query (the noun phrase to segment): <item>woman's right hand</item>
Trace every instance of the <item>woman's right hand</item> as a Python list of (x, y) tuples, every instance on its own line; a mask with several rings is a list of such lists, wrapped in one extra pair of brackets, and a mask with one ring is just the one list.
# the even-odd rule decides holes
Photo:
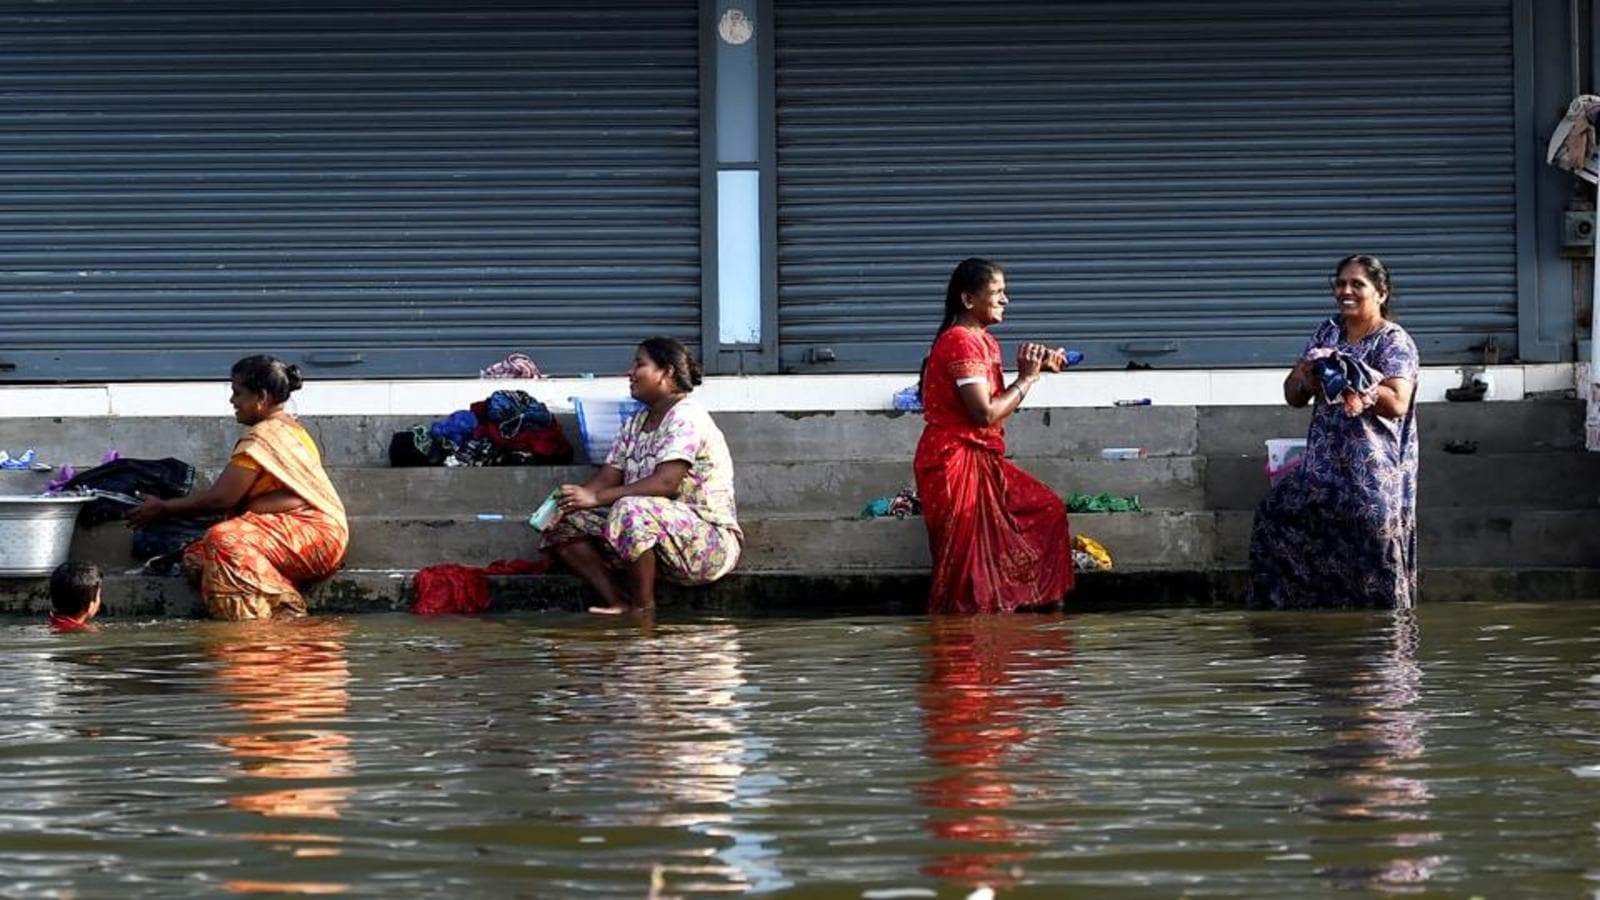
[(1316, 367), (1311, 360), (1302, 358), (1294, 367), (1293, 372), (1309, 389), (1315, 389), (1320, 386), (1320, 379)]
[(1048, 351), (1043, 345), (1035, 342), (1026, 342), (1018, 347), (1017, 362), (1018, 377), (1025, 380), (1033, 380), (1038, 378)]
[(146, 497), (141, 505), (128, 512), (126, 518), (130, 528), (143, 528), (153, 524), (165, 516), (165, 501), (158, 498)]
[(585, 485), (564, 484), (559, 487), (558, 508), (563, 514), (580, 510), (595, 508), (601, 505), (594, 491)]

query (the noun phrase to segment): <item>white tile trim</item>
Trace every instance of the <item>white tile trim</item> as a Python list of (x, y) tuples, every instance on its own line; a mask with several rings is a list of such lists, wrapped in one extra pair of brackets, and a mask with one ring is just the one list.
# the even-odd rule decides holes
[[(376, 415), (435, 416), (461, 409), (500, 388), (525, 390), (557, 411), (570, 411), (572, 396), (626, 397), (626, 378), (614, 376), (590, 379), (492, 380), (322, 380), (310, 382), (294, 397), (292, 409), (302, 415)], [(1272, 369), (1085, 370), (1045, 376), (1030, 392), (1026, 407), (1106, 407), (1118, 400), (1149, 399), (1157, 405), (1275, 405), (1282, 402), (1281, 381), (1286, 370)], [(211, 416), (228, 414), (228, 382), (135, 382), (64, 386), (0, 386), (0, 418), (62, 418)], [(796, 411), (891, 409), (894, 392), (915, 382), (915, 374), (733, 376), (708, 377), (694, 397), (713, 411)], [(1570, 363), (1552, 364), (1491, 366), (1486, 370), (1494, 384), (1489, 401), (1520, 400), (1528, 393), (1573, 388), (1576, 368)], [(1423, 370), (1417, 397), (1422, 402), (1443, 401), (1445, 389), (1462, 384), (1461, 367), (1428, 367)]]

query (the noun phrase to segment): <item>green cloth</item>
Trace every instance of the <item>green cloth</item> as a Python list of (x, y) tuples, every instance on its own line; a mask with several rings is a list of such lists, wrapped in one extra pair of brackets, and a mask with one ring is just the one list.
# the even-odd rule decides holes
[(1075, 491), (1067, 497), (1066, 504), (1069, 512), (1135, 512), (1141, 509), (1138, 497), (1122, 497), (1104, 493), (1093, 495)]

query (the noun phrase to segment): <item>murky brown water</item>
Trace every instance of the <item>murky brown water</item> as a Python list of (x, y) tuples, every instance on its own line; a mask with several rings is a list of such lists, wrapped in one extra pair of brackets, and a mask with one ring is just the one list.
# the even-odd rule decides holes
[(7, 895), (148, 896), (261, 891), (409, 896), (648, 896), (699, 896), (755, 890), (810, 897), (964, 897), (982, 883), (1003, 896), (1311, 896), (1373, 891), (1488, 897), (1592, 895), (1600, 883), (1600, 661), (1600, 608), (1486, 603), (1425, 607), (1414, 620), (1386, 615), (1207, 612), (957, 619), (662, 621), (649, 628), (568, 616), (433, 620), (384, 615), (257, 626), (210, 623), (115, 623), (92, 635), (54, 635), (22, 623), (0, 626), (0, 883)]

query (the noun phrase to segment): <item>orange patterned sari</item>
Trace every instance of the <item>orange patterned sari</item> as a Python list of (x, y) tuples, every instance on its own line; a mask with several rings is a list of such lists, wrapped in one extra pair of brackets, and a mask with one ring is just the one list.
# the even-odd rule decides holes
[(348, 545), (348, 526), (344, 508), (326, 474), (314, 443), (296, 421), (281, 413), (254, 425), (237, 443), (233, 455), (248, 457), (260, 479), (272, 479), (307, 502), (308, 506), (282, 513), (243, 512), (214, 526), (184, 553), (185, 569), (198, 584), (209, 612), (215, 618), (232, 620), (266, 618), (275, 615), (304, 615), (307, 607), (299, 589), (308, 583), (326, 578), (338, 570)]

